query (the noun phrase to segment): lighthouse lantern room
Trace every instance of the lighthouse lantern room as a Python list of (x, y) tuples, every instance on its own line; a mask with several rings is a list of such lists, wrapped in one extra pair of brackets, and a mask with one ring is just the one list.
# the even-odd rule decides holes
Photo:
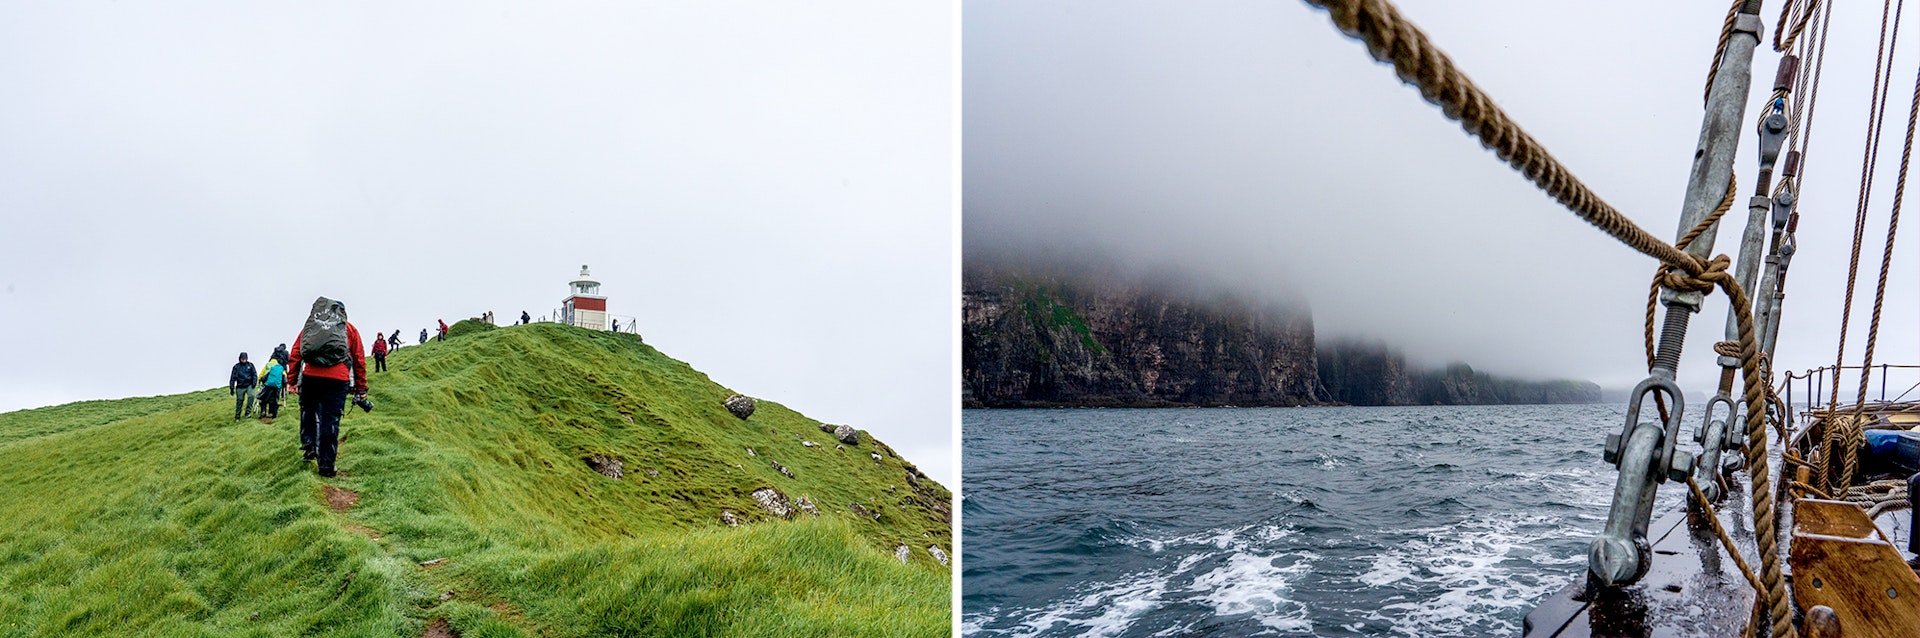
[(593, 280), (586, 265), (583, 265), (577, 279), (569, 283), (572, 294), (563, 301), (562, 310), (562, 321), (574, 326), (599, 330), (607, 330), (606, 298), (599, 294), (600, 282)]

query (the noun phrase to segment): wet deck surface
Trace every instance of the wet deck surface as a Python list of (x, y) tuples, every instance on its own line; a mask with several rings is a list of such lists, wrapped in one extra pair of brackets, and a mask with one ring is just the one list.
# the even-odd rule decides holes
[[(1524, 634), (1527, 638), (1741, 636), (1755, 595), (1738, 568), (1727, 557), (1705, 521), (1691, 521), (1683, 509), (1658, 517), (1648, 530), (1655, 540), (1653, 565), (1640, 583), (1589, 600), (1584, 582), (1575, 582), (1543, 601), (1526, 616)], [(1720, 506), (1720, 518), (1744, 557), (1756, 556), (1750, 517), (1740, 499), (1731, 499)], [(1911, 512), (1901, 510), (1883, 514), (1874, 521), (1908, 560), (1915, 555), (1905, 551), (1912, 523)], [(1783, 556), (1782, 570), (1788, 569)]]
[[(1588, 596), (1584, 581), (1576, 581), (1539, 604), (1525, 619), (1525, 637), (1648, 637), (1739, 636), (1745, 628), (1755, 595), (1751, 587), (1722, 549), (1706, 522), (1690, 523), (1683, 509), (1659, 516), (1649, 528), (1649, 537), (1654, 539), (1652, 565), (1645, 577), (1635, 585)], [(1754, 556), (1753, 535), (1744, 505), (1731, 498), (1720, 508), (1722, 522), (1744, 556)]]

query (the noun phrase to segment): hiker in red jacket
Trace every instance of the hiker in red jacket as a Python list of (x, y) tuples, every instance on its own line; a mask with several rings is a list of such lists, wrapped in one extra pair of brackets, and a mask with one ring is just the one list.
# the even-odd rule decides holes
[[(302, 335), (297, 336), (291, 347), (289, 371), (293, 391), (299, 395), (301, 414), (301, 442), (304, 458), (318, 461), (318, 473), (324, 477), (334, 477), (340, 421), (349, 392), (362, 401), (368, 391), (364, 351), (360, 335), (350, 322), (345, 322), (348, 357), (343, 362), (328, 366), (310, 365), (303, 360)], [(344, 303), (324, 299), (344, 321)]]
[(371, 350), (374, 358), (375, 366), (375, 372), (382, 372), (386, 370), (385, 358), (389, 348), (388, 343), (383, 333), (377, 333), (375, 342)]
[(438, 333), (437, 340), (444, 341), (449, 330), (448, 324), (443, 320), (438, 320)]

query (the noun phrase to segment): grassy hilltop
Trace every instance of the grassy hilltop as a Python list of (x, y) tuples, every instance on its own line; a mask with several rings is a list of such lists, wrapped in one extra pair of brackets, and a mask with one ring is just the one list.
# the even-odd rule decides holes
[[(950, 493), (866, 434), (845, 449), (815, 421), (766, 400), (743, 422), (721, 405), (731, 393), (688, 366), (626, 336), (545, 324), (494, 329), (465, 322), (448, 341), (404, 348), (389, 356), (389, 372), (372, 375), (370, 415), (350, 406), (343, 422), (338, 479), (320, 479), (300, 457), (294, 400), (274, 424), (231, 420), (232, 399), (220, 389), (171, 396), (87, 402), (0, 414), (0, 636), (136, 635), (147, 636), (945, 636), (949, 630), (950, 571), (927, 548), (951, 552)], [(769, 486), (791, 505), (806, 497), (818, 510), (777, 516), (751, 496)], [(584, 461), (596, 456), (620, 460), (622, 477), (611, 479)], [(738, 518), (739, 528), (722, 523), (723, 510)]]

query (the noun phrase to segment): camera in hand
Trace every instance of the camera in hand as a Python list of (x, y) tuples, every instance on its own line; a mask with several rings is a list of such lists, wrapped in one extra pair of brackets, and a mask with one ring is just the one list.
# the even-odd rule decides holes
[(352, 399), (352, 404), (360, 408), (365, 412), (371, 412), (375, 406), (369, 399), (363, 395), (355, 395)]

